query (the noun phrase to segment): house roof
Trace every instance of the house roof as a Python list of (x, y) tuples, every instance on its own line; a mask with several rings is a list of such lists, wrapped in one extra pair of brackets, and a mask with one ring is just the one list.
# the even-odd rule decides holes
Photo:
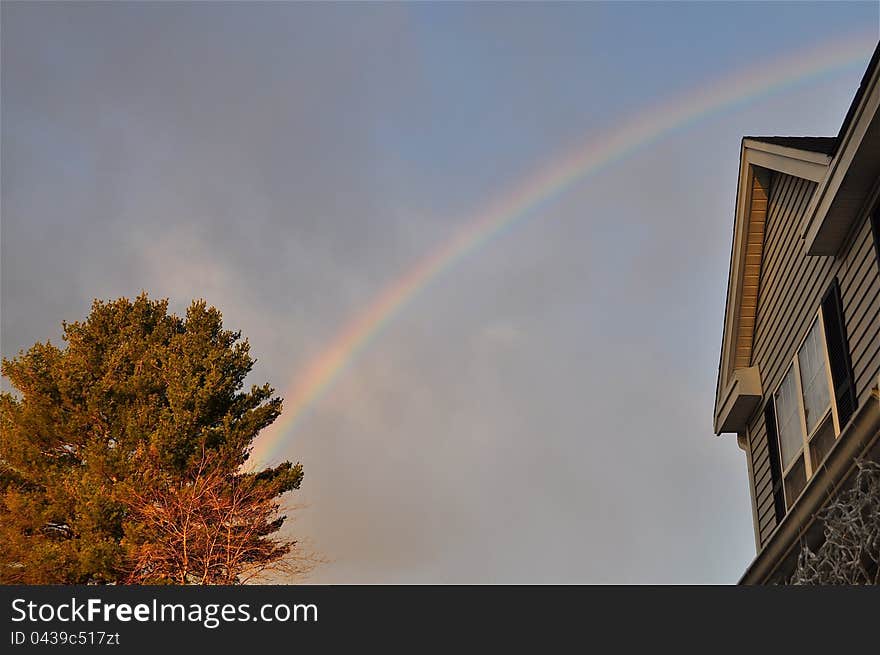
[(843, 135), (845, 134), (855, 117), (856, 110), (860, 103), (870, 83), (873, 72), (880, 62), (880, 42), (878, 42), (840, 128), (836, 137), (790, 136), (748, 136), (743, 138), (759, 142), (793, 148), (828, 155), (834, 155)]
[(848, 130), (855, 117), (856, 112), (870, 83), (874, 73), (880, 62), (880, 40), (874, 51), (863, 76), (838, 133), (838, 142)]
[(828, 155), (835, 155), (842, 138), (847, 131), (855, 116), (856, 111), (867, 89), (870, 85), (871, 78), (873, 73), (880, 62), (880, 40), (874, 51), (843, 121), (837, 136), (833, 137), (791, 136), (746, 136), (744, 139)]
[[(816, 182), (817, 186), (806, 212), (802, 236), (807, 242), (809, 255), (833, 255), (869, 191), (866, 185), (874, 184), (880, 165), (880, 115), (878, 95), (880, 60), (880, 44), (877, 45), (837, 137), (769, 136), (744, 137), (742, 142), (724, 328), (715, 403), (715, 431), (743, 433), (742, 418), (753, 411), (762, 394), (759, 371), (752, 369), (751, 355), (761, 262), (764, 224), (767, 210), (766, 172), (776, 171)], [(826, 221), (830, 208), (838, 214)]]
[(877, 180), (880, 175), (880, 43), (878, 43), (841, 127), (827, 176), (822, 180), (807, 207), (800, 229), (809, 255), (835, 255), (858, 218), (869, 209), (865, 206), (875, 203), (878, 195)]
[(828, 155), (833, 155), (838, 141), (837, 137), (784, 136), (748, 136), (743, 138), (763, 143), (771, 144), (786, 147)]

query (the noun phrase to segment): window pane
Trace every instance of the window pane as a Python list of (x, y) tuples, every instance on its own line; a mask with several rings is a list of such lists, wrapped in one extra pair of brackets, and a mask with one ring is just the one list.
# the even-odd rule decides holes
[(803, 392), (803, 397), (807, 428), (808, 433), (812, 433), (830, 407), (830, 394), (827, 378), (820, 320), (816, 319), (805, 341), (798, 354)]
[(831, 415), (829, 415), (815, 434), (811, 440), (810, 445), (812, 468), (814, 473), (827, 455), (834, 443), (835, 439), (834, 425)]
[(780, 453), (783, 469), (787, 468), (801, 450), (803, 446), (803, 439), (798, 404), (794, 367), (791, 366), (775, 396), (776, 409), (780, 447)]
[(804, 458), (800, 457), (797, 462), (792, 468), (786, 476), (784, 482), (785, 490), (786, 506), (790, 508), (803, 489), (806, 483), (806, 474)]

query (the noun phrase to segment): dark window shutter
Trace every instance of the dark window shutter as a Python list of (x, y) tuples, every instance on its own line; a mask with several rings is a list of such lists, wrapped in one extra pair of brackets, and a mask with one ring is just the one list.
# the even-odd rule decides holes
[(878, 262), (878, 268), (880, 268), (880, 203), (875, 208), (871, 217), (871, 222), (874, 239), (875, 248)]
[(768, 448), (770, 460), (770, 468), (775, 512), (778, 523), (785, 515), (785, 507), (782, 472), (779, 454), (777, 431), (774, 400), (771, 398), (764, 410)]
[(834, 390), (833, 394), (836, 402), (841, 429), (845, 426), (857, 407), (857, 399), (854, 386), (854, 380), (838, 280), (835, 278), (822, 301), (822, 309), (824, 317), (825, 333)]

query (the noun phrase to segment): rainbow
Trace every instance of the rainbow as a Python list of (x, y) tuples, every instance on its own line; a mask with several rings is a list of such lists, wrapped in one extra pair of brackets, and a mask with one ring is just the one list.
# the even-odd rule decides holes
[(596, 173), (670, 133), (714, 112), (750, 102), (758, 98), (833, 71), (858, 63), (865, 64), (876, 42), (876, 34), (856, 34), (788, 55), (710, 82), (676, 98), (643, 111), (598, 138), (589, 140), (561, 156), (508, 192), (497, 197), (467, 220), (457, 224), (465, 225), (447, 241), (429, 253), (384, 289), (357, 315), (302, 369), (297, 371), (282, 395), (285, 399), (285, 409), (279, 419), (260, 436), (251, 454), (252, 464), (266, 464), (278, 457), (287, 437), (356, 357), (409, 302), (434, 279), (471, 253), (530, 215), (537, 206), (557, 196), (576, 182)]

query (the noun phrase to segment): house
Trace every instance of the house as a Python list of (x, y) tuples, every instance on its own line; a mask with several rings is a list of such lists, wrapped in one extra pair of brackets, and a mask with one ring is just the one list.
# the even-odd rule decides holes
[(736, 434), (739, 447), (746, 452), (757, 555), (740, 580), (746, 585), (784, 581), (794, 568), (803, 541), (815, 545), (823, 536), (817, 512), (852, 479), (856, 459), (880, 460), (880, 178), (880, 48), (878, 44), (837, 137), (745, 137), (742, 141), (727, 296), (714, 413), (715, 434)]

